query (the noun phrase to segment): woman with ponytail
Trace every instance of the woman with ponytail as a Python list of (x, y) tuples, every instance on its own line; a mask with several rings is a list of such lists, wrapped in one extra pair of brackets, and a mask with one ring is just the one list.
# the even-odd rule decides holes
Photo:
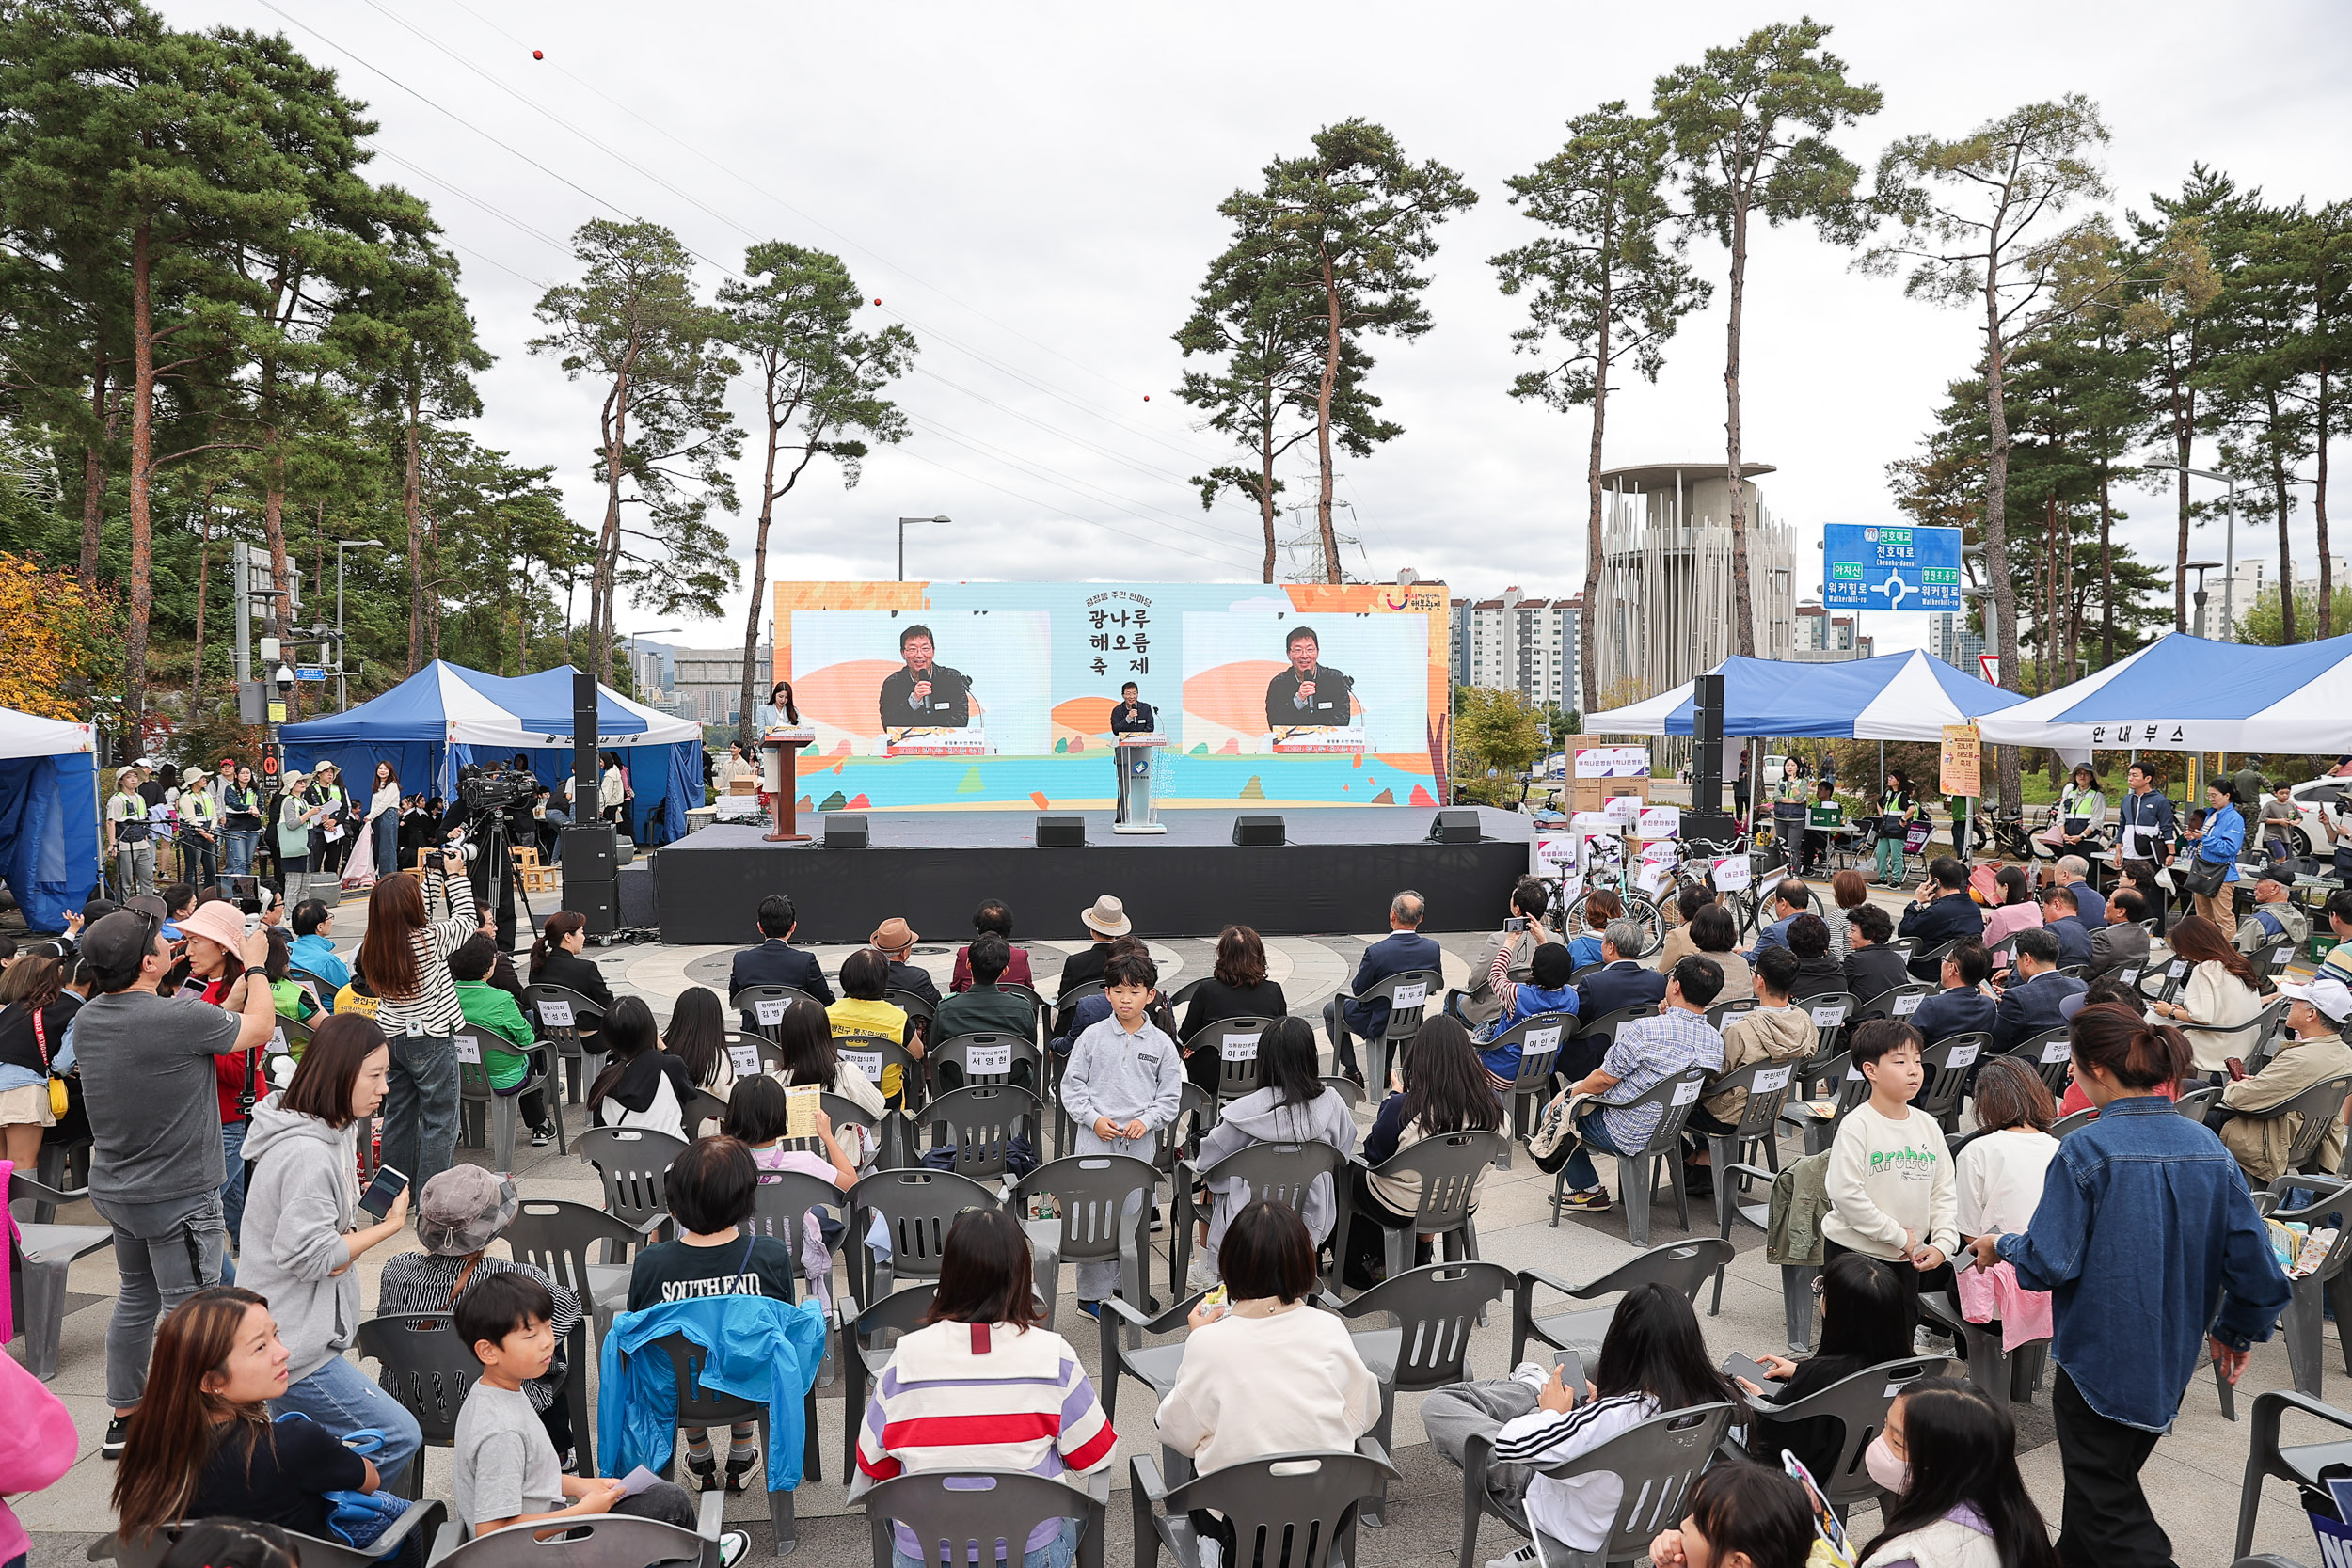
[(577, 992), (609, 1013), (613, 1005), (614, 998), (597, 964), (582, 957), (585, 944), (585, 916), (578, 911), (560, 911), (548, 916), (529, 955), (531, 984), (560, 987)]
[(2026, 1232), (1981, 1235), (1972, 1243), (1976, 1267), (2010, 1261), (2023, 1289), (2051, 1292), (2057, 1375), (2053, 1404), (2065, 1483), (2059, 1560), (2068, 1565), (2170, 1562), (2171, 1544), (2151, 1511), (2138, 1476), (2158, 1437), (2169, 1430), (2207, 1347), (2233, 1385), (2245, 1370), (2251, 1342), (2267, 1338), (2290, 1292), (2236, 1162), (2209, 1129), (2177, 1113), (2159, 1089), (2189, 1070), (2191, 1049), (2179, 1030), (2151, 1023), (2125, 1003), (2085, 1006), (2070, 1023), (2073, 1077), (2101, 1116), (2061, 1140)]

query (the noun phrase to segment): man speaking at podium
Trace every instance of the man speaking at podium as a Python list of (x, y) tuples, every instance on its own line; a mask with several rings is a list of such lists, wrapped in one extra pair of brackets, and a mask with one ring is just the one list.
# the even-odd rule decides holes
[(1118, 737), (1134, 734), (1150, 734), (1155, 730), (1155, 715), (1151, 705), (1140, 702), (1138, 683), (1130, 681), (1121, 688), (1121, 703), (1111, 710), (1110, 727), (1114, 739), (1113, 757), (1120, 783), (1118, 796), (1123, 819), (1126, 798), (1126, 774), (1117, 748)]
[(918, 624), (908, 626), (900, 635), (899, 645), (904, 666), (885, 678), (880, 691), (880, 716), (884, 729), (917, 727), (964, 728), (970, 725), (969, 681), (961, 672), (934, 662), (934, 638), (929, 627)]
[(1311, 627), (1300, 626), (1291, 630), (1284, 643), (1289, 665), (1270, 681), (1266, 698), (1266, 718), (1269, 728), (1276, 731), (1299, 726), (1346, 727), (1353, 723), (1352, 680), (1338, 670), (1319, 663), (1319, 639)]

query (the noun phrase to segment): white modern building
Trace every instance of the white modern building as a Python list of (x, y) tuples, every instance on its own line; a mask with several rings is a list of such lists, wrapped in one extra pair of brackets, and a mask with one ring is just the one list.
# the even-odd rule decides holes
[(1857, 617), (1851, 612), (1832, 612), (1817, 602), (1809, 601), (1797, 605), (1792, 625), (1791, 653), (1801, 660), (1809, 655), (1826, 657), (1867, 658), (1874, 655), (1874, 639), (1858, 631)]
[(1571, 711), (1581, 707), (1581, 636), (1583, 603), (1581, 596), (1530, 597), (1515, 585), (1497, 597), (1479, 600), (1461, 598), (1451, 601), (1454, 679), (1456, 684), (1517, 690), (1537, 706), (1555, 705)]
[[(1621, 467), (1605, 472), (1602, 580), (1596, 623), (1597, 688), (1605, 705), (1624, 705), (1689, 681), (1740, 650), (1733, 624), (1733, 546), (1728, 516), (1730, 483), (1722, 462)], [(1771, 465), (1747, 464), (1742, 469), (1754, 649), (1758, 657), (1788, 659), (1793, 654), (1795, 599), (1793, 531), (1772, 516), (1753, 479), (1774, 470)]]

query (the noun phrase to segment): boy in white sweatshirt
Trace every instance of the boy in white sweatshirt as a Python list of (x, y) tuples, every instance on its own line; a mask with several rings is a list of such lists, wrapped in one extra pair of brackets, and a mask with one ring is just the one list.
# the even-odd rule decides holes
[(1909, 1104), (1923, 1084), (1921, 1036), (1906, 1022), (1891, 1019), (1867, 1022), (1855, 1030), (1851, 1061), (1871, 1085), (1870, 1099), (1849, 1113), (1836, 1132), (1825, 1180), (1832, 1210), (1821, 1225), (1827, 1259), (1852, 1250), (1894, 1264), (1915, 1289), (1951, 1289), (1949, 1258), (1958, 1245), (1956, 1182), (1948, 1151), (1936, 1120)]
[[(1113, 1015), (1089, 1026), (1073, 1041), (1060, 1087), (1063, 1105), (1076, 1126), (1073, 1152), (1081, 1154), (1126, 1154), (1150, 1161), (1156, 1133), (1177, 1118), (1185, 1076), (1177, 1044), (1150, 1021), (1149, 1009), (1156, 991), (1156, 965), (1143, 954), (1120, 954), (1107, 960), (1103, 980)], [(1120, 1276), (1117, 1261), (1080, 1262), (1076, 1281), (1080, 1307), (1092, 1317)]]

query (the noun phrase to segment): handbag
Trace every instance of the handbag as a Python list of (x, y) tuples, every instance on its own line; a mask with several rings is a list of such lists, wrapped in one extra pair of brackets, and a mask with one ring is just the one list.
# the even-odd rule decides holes
[[(409, 1503), (388, 1491), (329, 1490), (321, 1494), (328, 1505), (328, 1528), (335, 1537), (355, 1547), (363, 1549), (374, 1544), (405, 1514)], [(378, 1429), (360, 1429), (341, 1439), (345, 1447), (365, 1458), (380, 1451), (387, 1438)], [(290, 1411), (278, 1418), (278, 1422), (311, 1419), (301, 1411)]]
[(70, 1101), (65, 1081), (50, 1069), (50, 1054), (46, 1044), (45, 1026), (41, 1008), (31, 1008), (31, 1022), (45, 1071), (49, 1073), (47, 1080), (50, 1108), (54, 1117), (62, 1118), (70, 1113)]
[(2227, 863), (2208, 861), (2192, 855), (2186, 867), (2179, 871), (2180, 879), (2185, 891), (2194, 895), (2205, 897), (2217, 896), (2224, 885), (2230, 868)]

